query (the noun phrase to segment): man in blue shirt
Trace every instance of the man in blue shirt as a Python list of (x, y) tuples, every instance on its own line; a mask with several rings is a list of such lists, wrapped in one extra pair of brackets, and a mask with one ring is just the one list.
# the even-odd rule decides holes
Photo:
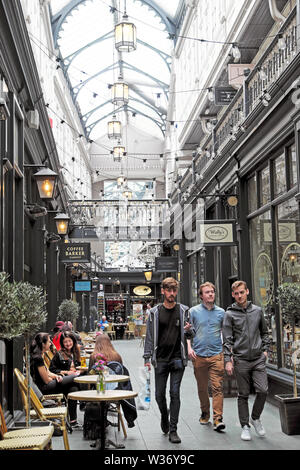
[(189, 358), (193, 361), (194, 373), (197, 382), (201, 411), (200, 424), (205, 425), (209, 423), (210, 415), (210, 404), (208, 392), (208, 380), (210, 380), (212, 395), (213, 414), (214, 430), (220, 431), (226, 428), (223, 422), (223, 389), (224, 367), (224, 361), (221, 332), (225, 311), (221, 308), (215, 305), (215, 287), (211, 282), (206, 282), (200, 286), (199, 292), (202, 303), (190, 309), (190, 322), (195, 331), (195, 335), (192, 340), (187, 340)]

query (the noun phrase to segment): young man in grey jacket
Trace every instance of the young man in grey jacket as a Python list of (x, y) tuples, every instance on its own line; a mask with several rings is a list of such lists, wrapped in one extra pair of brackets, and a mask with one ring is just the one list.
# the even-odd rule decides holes
[(256, 396), (251, 415), (250, 422), (254, 427), (257, 434), (261, 437), (265, 436), (265, 431), (261, 423), (260, 418), (266, 400), (268, 389), (268, 382), (266, 368), (267, 353), (270, 340), (262, 309), (251, 302), (247, 300), (249, 293), (246, 282), (240, 280), (233, 283), (232, 288), (232, 295), (235, 301), (226, 311), (223, 323), (223, 342), (224, 348), (225, 368), (228, 374), (232, 375), (234, 369), (237, 382), (238, 392), (238, 411), (240, 423), (242, 428), (241, 440), (251, 440), (249, 417), (248, 399), (250, 392), (250, 384), (252, 379), (256, 392)]
[[(188, 307), (175, 302), (178, 290), (178, 281), (171, 277), (163, 279), (161, 286), (161, 292), (164, 297), (163, 303), (156, 306), (151, 309), (147, 322), (147, 326), (144, 351), (145, 366), (150, 370), (150, 358), (155, 372), (155, 397), (161, 413), (161, 428), (164, 434), (169, 433), (169, 440), (173, 443), (180, 443), (181, 440), (177, 433), (177, 427), (180, 405), (180, 387), (185, 367), (188, 361), (186, 337), (192, 337), (193, 333), (190, 325), (188, 321)], [(170, 374), (170, 421), (169, 419), (166, 398), (166, 384)]]

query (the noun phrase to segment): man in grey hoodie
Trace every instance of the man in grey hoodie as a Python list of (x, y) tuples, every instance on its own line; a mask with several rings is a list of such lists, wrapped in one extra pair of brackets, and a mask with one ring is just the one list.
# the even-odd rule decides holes
[[(151, 309), (148, 317), (144, 351), (145, 366), (150, 370), (150, 358), (155, 372), (155, 397), (161, 413), (161, 428), (164, 434), (169, 433), (169, 440), (173, 443), (180, 443), (181, 440), (177, 433), (177, 427), (180, 405), (180, 387), (185, 367), (188, 361), (186, 336), (192, 338), (193, 330), (189, 322), (188, 312), (189, 307), (175, 302), (178, 290), (178, 281), (171, 277), (163, 279), (161, 286), (161, 292), (164, 297), (163, 303)], [(166, 384), (170, 374), (170, 421), (169, 419), (166, 398)]]
[(265, 431), (261, 423), (260, 418), (266, 400), (268, 389), (268, 382), (266, 368), (267, 351), (270, 341), (266, 324), (263, 313), (261, 308), (253, 304), (247, 299), (249, 292), (246, 282), (240, 280), (233, 283), (232, 288), (232, 295), (235, 301), (226, 311), (223, 323), (223, 340), (225, 364), (225, 368), (228, 374), (232, 375), (234, 369), (237, 382), (238, 392), (238, 411), (240, 423), (242, 428), (241, 440), (251, 440), (249, 417), (248, 399), (250, 392), (250, 385), (252, 379), (256, 392), (256, 396), (251, 415), (250, 422), (254, 427), (257, 434), (261, 437), (265, 436)]

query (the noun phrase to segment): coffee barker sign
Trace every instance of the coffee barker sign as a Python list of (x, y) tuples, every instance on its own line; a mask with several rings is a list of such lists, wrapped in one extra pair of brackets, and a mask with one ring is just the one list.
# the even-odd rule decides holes
[(64, 245), (60, 251), (60, 260), (66, 263), (81, 262), (90, 262), (90, 243), (69, 243)]

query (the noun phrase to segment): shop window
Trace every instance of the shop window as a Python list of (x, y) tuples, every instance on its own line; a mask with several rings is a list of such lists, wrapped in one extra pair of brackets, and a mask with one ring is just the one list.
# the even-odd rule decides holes
[(270, 202), (271, 198), (271, 193), (270, 178), (269, 167), (267, 167), (260, 171), (260, 206), (262, 206)]
[[(279, 283), (289, 282), (300, 283), (300, 236), (299, 213), (298, 204), (294, 198), (287, 201), (282, 204), (278, 205), (276, 212), (276, 222), (278, 234), (277, 251), (279, 259)], [(291, 325), (287, 324), (283, 317), (283, 340), (284, 366), (289, 369), (293, 369), (292, 358), (292, 346)], [(297, 332), (297, 338), (300, 339), (300, 325), (298, 325)], [(299, 373), (300, 371), (300, 363), (296, 366)]]
[(273, 301), (274, 287), (274, 274), (272, 254), (272, 236), (271, 213), (268, 211), (263, 214), (254, 218), (250, 222), (251, 265), (252, 271), (253, 289), (250, 293), (250, 297), (254, 304), (261, 306), (263, 310), (268, 327), (271, 339), (271, 345), (269, 357), (269, 363), (277, 364), (277, 350), (276, 327), (274, 318), (271, 314), (271, 309)]
[(258, 207), (257, 200), (257, 180), (256, 175), (254, 176), (248, 180), (248, 205), (249, 213), (251, 213), (257, 210), (257, 205)]
[(283, 154), (274, 160), (274, 197), (276, 197), (286, 192), (287, 188), (286, 170), (285, 161), (285, 155)]
[(288, 147), (288, 155), (289, 167), (290, 183), (290, 187), (293, 188), (297, 183), (297, 166), (296, 151), (296, 147), (294, 143), (292, 146)]
[(189, 260), (190, 269), (190, 273), (191, 299), (191, 306), (197, 305), (199, 303), (198, 300), (198, 282), (197, 261), (197, 255), (196, 253), (190, 257)]

